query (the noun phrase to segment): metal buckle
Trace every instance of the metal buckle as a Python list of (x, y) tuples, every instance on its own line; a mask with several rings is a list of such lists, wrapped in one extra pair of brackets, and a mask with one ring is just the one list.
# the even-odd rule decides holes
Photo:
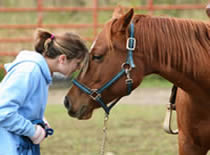
[(126, 63), (123, 63), (121, 66), (121, 68), (128, 72), (131, 71), (132, 68), (130, 64)]
[(133, 82), (134, 81), (130, 78), (131, 79), (126, 79), (125, 82), (127, 84), (132, 84)]
[[(136, 46), (136, 39), (132, 37), (130, 37), (127, 39), (126, 48), (126, 49), (130, 50), (134, 50)], [(131, 40), (133, 42), (133, 46), (131, 47), (130, 48), (131, 44), (130, 45)]]
[(94, 100), (98, 100), (96, 99), (101, 97), (101, 94), (97, 93), (97, 89), (92, 89), (92, 92), (89, 96)]

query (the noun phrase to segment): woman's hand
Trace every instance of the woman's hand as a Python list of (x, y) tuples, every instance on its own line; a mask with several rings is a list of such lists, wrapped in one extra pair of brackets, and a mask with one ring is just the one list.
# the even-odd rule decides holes
[(39, 125), (35, 125), (35, 129), (36, 127), (34, 136), (30, 137), (29, 137), (34, 144), (40, 144), (44, 139), (46, 134), (45, 129), (44, 129)]

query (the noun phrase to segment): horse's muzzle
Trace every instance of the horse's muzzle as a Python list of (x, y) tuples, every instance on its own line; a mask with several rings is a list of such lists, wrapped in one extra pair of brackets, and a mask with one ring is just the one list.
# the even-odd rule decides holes
[(78, 114), (77, 113), (72, 111), (72, 105), (70, 97), (66, 96), (65, 95), (64, 101), (64, 105), (67, 110), (69, 115), (72, 117), (79, 117), (77, 116)]

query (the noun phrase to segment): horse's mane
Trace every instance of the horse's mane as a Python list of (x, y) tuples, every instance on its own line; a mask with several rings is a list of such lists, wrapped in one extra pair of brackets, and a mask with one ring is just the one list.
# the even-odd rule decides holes
[(199, 21), (195, 21), (187, 19), (182, 19), (163, 17), (155, 17), (138, 15), (134, 17), (134, 21), (136, 24), (136, 31), (138, 43), (139, 48), (150, 61), (154, 61), (154, 58), (158, 58), (160, 63), (165, 65), (177, 68), (179, 65), (179, 70), (183, 72), (192, 72), (193, 74), (197, 74), (198, 70), (195, 68), (202, 63), (205, 67), (205, 64), (209, 64), (210, 58), (209, 60), (210, 52), (210, 25), (206, 23)]
[[(205, 65), (210, 63), (210, 25), (204, 22), (200, 21), (195, 21), (187, 19), (182, 19), (166, 17), (155, 17), (144, 15), (136, 15), (133, 19), (135, 26), (135, 36), (137, 40), (137, 51), (143, 52), (147, 60), (150, 62), (154, 61), (154, 59), (158, 59), (158, 62), (167, 66), (168, 67), (172, 67), (177, 69), (182, 72), (187, 72), (191, 73), (195, 75), (199, 72), (198, 66)], [(112, 28), (107, 28), (110, 29), (110, 33)], [(109, 41), (111, 39), (111, 35), (110, 37)]]

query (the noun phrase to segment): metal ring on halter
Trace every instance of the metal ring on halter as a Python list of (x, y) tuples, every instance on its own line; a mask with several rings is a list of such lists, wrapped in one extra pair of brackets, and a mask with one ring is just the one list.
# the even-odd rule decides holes
[(97, 89), (92, 89), (92, 92), (89, 96), (94, 100), (98, 100), (96, 99), (101, 97), (101, 93), (100, 95), (97, 91)]
[(121, 68), (129, 72), (129, 70), (130, 72), (132, 68), (130, 64), (127, 63), (123, 63), (121, 66)]

